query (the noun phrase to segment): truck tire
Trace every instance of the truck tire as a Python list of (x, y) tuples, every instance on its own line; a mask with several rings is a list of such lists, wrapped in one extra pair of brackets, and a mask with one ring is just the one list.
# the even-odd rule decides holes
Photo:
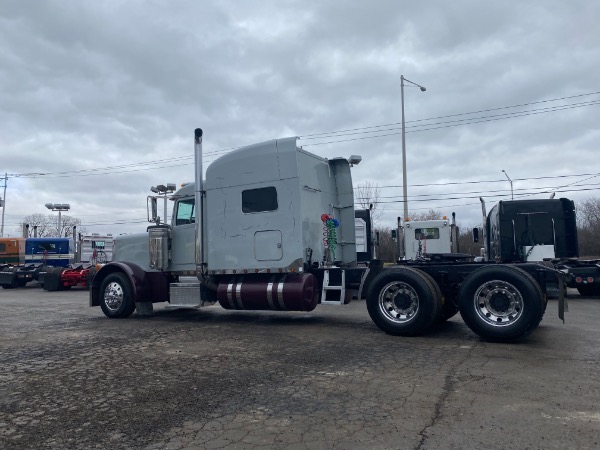
[(440, 315), (442, 302), (439, 288), (430, 276), (421, 271), (410, 268), (399, 268), (395, 269), (384, 270), (374, 278), (369, 289), (366, 302), (369, 314), (374, 323), (381, 329), (390, 335), (412, 336), (422, 334), (427, 331)]
[(530, 334), (539, 324), (545, 311), (546, 301), (539, 286), (531, 275), (519, 268), (512, 266), (499, 266), (482, 267), (471, 273), (462, 284), (459, 291), (459, 307), (462, 318), (469, 328), (483, 339), (498, 342), (512, 342), (523, 338)]
[[(6, 274), (11, 274), (5, 277), (5, 281), (9, 281), (2, 284), (1, 285), (3, 289), (13, 289), (18, 287), (18, 282), (16, 276), (16, 272), (17, 268), (16, 267), (12, 267), (8, 266), (10, 267), (4, 267), (2, 271)], [(10, 280), (6, 280), (6, 278), (10, 278)]]
[(62, 290), (61, 272), (49, 268), (44, 275), (43, 280), (42, 286), (44, 290), (52, 292)]
[(108, 318), (125, 318), (131, 315), (135, 309), (135, 304), (132, 296), (132, 292), (130, 282), (124, 274), (118, 272), (110, 274), (102, 281), (100, 289), (100, 305), (103, 312)]

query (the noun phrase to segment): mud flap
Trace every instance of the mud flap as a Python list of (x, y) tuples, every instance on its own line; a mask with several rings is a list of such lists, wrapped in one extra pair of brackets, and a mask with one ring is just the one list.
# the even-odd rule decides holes
[(559, 309), (558, 314), (560, 319), (565, 323), (564, 313), (568, 311), (568, 303), (566, 291), (566, 287), (564, 277), (561, 273), (557, 276), (558, 280), (559, 295), (558, 304)]

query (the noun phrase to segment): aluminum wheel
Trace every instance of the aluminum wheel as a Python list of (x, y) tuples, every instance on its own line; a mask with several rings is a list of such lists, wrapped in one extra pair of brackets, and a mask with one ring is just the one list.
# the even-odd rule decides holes
[(521, 318), (524, 308), (524, 301), (522, 295), (516, 287), (506, 281), (492, 280), (481, 285), (477, 290), (473, 298), (475, 310), (480, 318), (485, 322), (494, 326), (505, 326), (513, 324)]
[(106, 286), (103, 294), (104, 298), (104, 302), (108, 310), (112, 312), (117, 312), (123, 303), (124, 299), (124, 294), (122, 286), (117, 282), (112, 281)]
[(388, 320), (399, 323), (405, 323), (410, 321), (415, 318), (419, 308), (419, 298), (417, 293), (413, 287), (403, 282), (397, 281), (386, 284), (380, 292), (378, 300), (379, 307), (381, 311)]

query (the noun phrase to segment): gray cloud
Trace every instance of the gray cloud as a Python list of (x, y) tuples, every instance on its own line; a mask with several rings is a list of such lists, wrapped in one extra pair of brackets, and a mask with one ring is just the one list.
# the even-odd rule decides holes
[[(70, 202), (74, 215), (93, 225), (90, 231), (127, 232), (145, 229), (143, 224), (109, 226), (110, 220), (135, 221), (145, 219), (145, 197), (151, 184), (192, 180), (191, 156), (193, 128), (203, 126), (208, 161), (227, 148), (282, 137), (400, 122), (400, 74), (428, 88), (425, 93), (407, 87), (405, 107), (408, 127), (415, 120), (520, 104), (599, 91), (598, 76), (600, 31), (594, 22), (600, 12), (599, 4), (577, 0), (569, 3), (554, 1), (488, 3), (466, 1), (401, 2), (380, 0), (371, 2), (322, 1), (204, 2), (4, 2), (0, 17), (0, 171), (13, 174), (52, 173), (97, 169), (92, 173), (9, 178), (5, 232), (16, 234), (14, 226), (24, 215), (45, 211), (44, 202)], [(498, 199), (488, 191), (504, 189), (509, 197), (509, 182), (424, 187), (415, 185), (503, 179), (502, 168), (514, 179), (600, 172), (596, 150), (599, 134), (596, 105), (483, 123), (407, 133), (409, 197), (431, 193), (435, 199), (464, 196), (463, 200), (410, 201), (410, 209), (456, 210), (463, 223), (476, 224), (480, 211), (471, 191), (487, 192), (492, 204)], [(327, 157), (361, 154), (364, 162), (354, 169), (355, 182), (371, 181), (383, 186), (402, 186), (400, 134), (383, 137), (317, 146), (310, 139), (299, 141), (309, 150)], [(514, 182), (514, 188), (559, 187), (583, 178)], [(391, 226), (402, 209), (401, 203), (385, 203), (382, 225)], [(532, 109), (598, 99), (596, 95), (528, 107)], [(401, 199), (401, 187), (384, 187), (381, 195)], [(598, 194), (595, 190), (563, 194), (575, 199)], [(118, 167), (160, 160), (149, 166)], [(352, 135), (328, 140), (360, 138), (365, 135)]]

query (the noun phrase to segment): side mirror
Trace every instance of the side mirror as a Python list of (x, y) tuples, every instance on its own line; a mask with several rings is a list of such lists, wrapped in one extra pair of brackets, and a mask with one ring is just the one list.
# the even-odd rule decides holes
[(472, 238), (475, 243), (479, 242), (479, 229), (477, 228), (473, 228), (472, 233)]
[(160, 222), (160, 217), (158, 217), (158, 199), (155, 197), (148, 196), (147, 200), (148, 200), (147, 208), (148, 220), (148, 221), (152, 223), (159, 224)]
[(394, 240), (398, 239), (397, 238), (397, 231), (396, 229), (392, 229), (391, 232), (391, 238)]
[(158, 211), (157, 198), (152, 198), (151, 202), (152, 216), (153, 221), (155, 222), (158, 215)]
[(379, 246), (380, 244), (380, 234), (378, 230), (375, 234), (375, 245)]

